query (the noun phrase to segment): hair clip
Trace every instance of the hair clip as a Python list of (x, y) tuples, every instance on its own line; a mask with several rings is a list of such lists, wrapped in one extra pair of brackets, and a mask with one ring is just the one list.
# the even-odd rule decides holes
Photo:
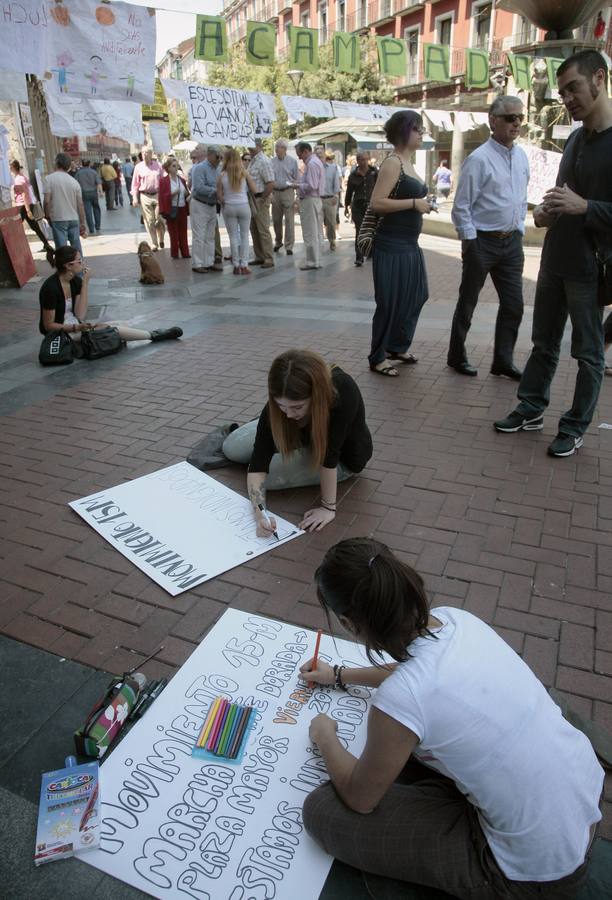
[(375, 554), (369, 559), (368, 564), (368, 568), (371, 569), (374, 562), (378, 555), (379, 554)]

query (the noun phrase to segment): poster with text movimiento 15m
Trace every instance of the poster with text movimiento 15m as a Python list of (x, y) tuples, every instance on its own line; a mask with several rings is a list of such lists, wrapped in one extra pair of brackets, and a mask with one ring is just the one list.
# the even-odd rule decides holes
[[(298, 678), (299, 667), (313, 656), (315, 635), (312, 631), (236, 610), (228, 610), (174, 677), (166, 689), (100, 768), (101, 846), (81, 859), (157, 898), (205, 900), (317, 900), (333, 861), (305, 832), (301, 813), (305, 797), (328, 779), (323, 760), (307, 736), (310, 721), (319, 712), (336, 719), (338, 738), (357, 757), (363, 749), (371, 689), (351, 685), (348, 693), (320, 687), (310, 688)], [(240, 766), (195, 758), (190, 755), (212, 701), (218, 696), (254, 706), (258, 713)], [(352, 666), (368, 665), (362, 648), (350, 642), (322, 636), (319, 658)]]

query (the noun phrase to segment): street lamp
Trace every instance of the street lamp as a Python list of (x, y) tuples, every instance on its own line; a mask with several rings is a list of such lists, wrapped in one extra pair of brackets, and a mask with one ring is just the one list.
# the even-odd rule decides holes
[(296, 95), (299, 95), (299, 90), (302, 79), (304, 75), (304, 71), (295, 69), (297, 70), (289, 70), (287, 74), (291, 81)]

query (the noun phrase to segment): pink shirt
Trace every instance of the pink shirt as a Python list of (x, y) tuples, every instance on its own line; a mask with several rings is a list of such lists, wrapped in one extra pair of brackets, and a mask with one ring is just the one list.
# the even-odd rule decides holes
[(16, 206), (25, 206), (25, 193), (27, 192), (28, 199), (30, 204), (36, 202), (29, 179), (24, 174), (19, 174), (14, 177), (13, 185), (14, 189), (15, 202)]
[(158, 192), (160, 178), (163, 172), (161, 165), (157, 161), (153, 160), (149, 166), (143, 161), (139, 162), (134, 168), (131, 191), (133, 198), (137, 200), (139, 193), (153, 194)]
[(325, 185), (325, 166), (313, 152), (305, 163), (304, 171), (301, 176), (299, 187), (299, 198), (314, 196), (319, 197), (324, 193)]

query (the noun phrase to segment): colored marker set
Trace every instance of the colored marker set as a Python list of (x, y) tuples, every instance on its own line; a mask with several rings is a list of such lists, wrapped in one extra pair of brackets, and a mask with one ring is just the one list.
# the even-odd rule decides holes
[(212, 703), (205, 721), (192, 752), (192, 756), (218, 759), (220, 756), (229, 762), (240, 763), (246, 745), (249, 732), (255, 720), (255, 709), (250, 706), (243, 706), (233, 703), (222, 697), (217, 697)]

